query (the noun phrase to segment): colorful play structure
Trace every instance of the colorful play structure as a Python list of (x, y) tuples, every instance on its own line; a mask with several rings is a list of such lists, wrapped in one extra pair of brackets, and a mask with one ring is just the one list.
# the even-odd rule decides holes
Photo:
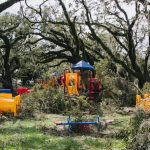
[[(100, 80), (98, 83), (98, 89), (96, 92), (94, 89), (94, 83), (97, 79), (96, 78), (92, 78), (92, 72), (94, 71), (94, 67), (92, 66), (88, 63), (84, 61), (81, 61), (76, 64), (72, 66), (69, 72), (64, 71), (62, 87), (64, 88), (64, 94), (71, 96), (73, 95), (78, 96), (80, 91), (82, 88), (82, 80), (81, 73), (85, 71), (89, 71), (91, 72), (91, 76), (87, 79), (88, 84), (89, 82), (89, 86), (86, 90), (88, 91), (89, 100), (94, 100), (94, 94), (97, 93), (99, 94), (100, 92)], [(0, 112), (1, 114), (6, 113), (10, 113), (14, 115), (12, 116), (18, 116), (16, 115), (20, 112), (21, 106), (21, 95), (25, 93), (29, 93), (28, 89), (26, 88), (19, 88), (18, 91), (18, 95), (14, 97), (12, 95), (11, 90), (7, 89), (0, 89)], [(40, 81), (39, 84), (40, 84), (46, 88), (50, 85), (54, 87), (55, 85), (56, 87), (56, 82), (58, 82), (56, 76), (53, 76), (53, 78), (47, 82)]]
[[(88, 94), (89, 100), (93, 100), (95, 99), (95, 95), (100, 95), (101, 89), (101, 87), (100, 80), (96, 79), (97, 78), (92, 78), (93, 75), (92, 75), (94, 71), (94, 67), (92, 66), (88, 63), (84, 61), (79, 61), (79, 62), (71, 67), (71, 69), (70, 73), (66, 72), (64, 72), (64, 94), (73, 95), (79, 95), (80, 91), (83, 90), (83, 81), (81, 74), (84, 73), (90, 73), (88, 77), (86, 77), (86, 80), (88, 87), (85, 88), (88, 88), (84, 90), (86, 90)], [(95, 84), (97, 81), (97, 89), (95, 89)]]
[(40, 85), (40, 87), (45, 88), (43, 89), (47, 89), (49, 86), (54, 87), (58, 87), (59, 85), (58, 81), (58, 77), (54, 75), (50, 75), (52, 76), (50, 78), (46, 80), (42, 79), (37, 80), (36, 83)]
[[(100, 96), (101, 91), (101, 87), (100, 80), (96, 79), (97, 78), (92, 78), (94, 69), (95, 68), (88, 63), (84, 61), (81, 61), (71, 67), (71, 70), (68, 69), (64, 71), (64, 95), (70, 95), (68, 96), (77, 95), (75, 96), (81, 95), (78, 93), (82, 93), (79, 91), (86, 91), (87, 93), (88, 99), (91, 100), (95, 101), (96, 98)], [(77, 126), (86, 129), (90, 126), (88, 125), (94, 125), (98, 128), (96, 129), (99, 130), (101, 123), (99, 116), (99, 114), (96, 119), (96, 121), (92, 122), (93, 121), (88, 122), (72, 121), (71, 117), (69, 116), (67, 120), (67, 122), (60, 122), (54, 123), (59, 126), (59, 125), (68, 126), (68, 131), (71, 132), (72, 132), (73, 128)], [(83, 85), (86, 81), (87, 85)], [(82, 81), (84, 80), (85, 82)]]
[(18, 95), (14, 97), (13, 98), (12, 93), (10, 89), (0, 89), (0, 114), (4, 114), (6, 113), (13, 114), (14, 117), (16, 117), (19, 113), (21, 109), (21, 95), (25, 93), (29, 93), (29, 90), (26, 88), (18, 88)]
[(143, 99), (141, 95), (136, 95), (136, 108), (139, 109), (143, 109), (146, 113), (150, 113), (150, 94), (146, 93), (143, 95)]
[[(45, 80), (37, 80), (37, 83), (41, 86), (39, 87), (45, 88), (45, 89), (49, 87), (49, 86), (54, 87), (56, 88), (60, 86), (63, 88), (64, 88), (64, 95), (67, 96), (78, 96), (82, 94), (84, 90), (89, 98), (89, 100), (93, 100), (95, 99), (95, 95), (100, 95), (101, 91), (101, 87), (100, 80), (93, 78), (93, 72), (95, 71), (94, 67), (89, 64), (89, 63), (82, 60), (77, 63), (70, 68), (68, 68), (64, 70), (64, 74), (60, 76), (53, 74), (49, 79)], [(85, 74), (88, 73), (88, 78), (86, 75), (86, 82), (88, 86), (85, 87), (83, 84), (83, 74), (87, 75)], [(97, 90), (95, 90), (95, 82), (97, 82)]]

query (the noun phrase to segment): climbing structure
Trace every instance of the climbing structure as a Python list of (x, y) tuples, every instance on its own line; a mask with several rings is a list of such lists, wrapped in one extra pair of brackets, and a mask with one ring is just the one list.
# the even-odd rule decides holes
[[(89, 95), (88, 93), (89, 97), (89, 100), (95, 100), (95, 95), (100, 96), (101, 88), (100, 80), (99, 80), (95, 78), (90, 78), (89, 83), (89, 90), (88, 88)], [(95, 82), (97, 82), (96, 88), (95, 86)]]

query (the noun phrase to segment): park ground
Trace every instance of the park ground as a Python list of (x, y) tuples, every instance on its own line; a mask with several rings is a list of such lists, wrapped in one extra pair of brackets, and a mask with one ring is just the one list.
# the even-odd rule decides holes
[[(68, 134), (66, 130), (66, 133), (62, 127), (56, 127), (55, 123), (53, 122), (60, 121), (66, 121), (67, 117), (67, 116), (62, 115), (50, 114), (38, 114), (35, 118), (25, 119), (20, 118), (14, 119), (5, 118), (0, 124), (0, 149), (5, 150), (88, 150), (86, 149), (93, 150), (121, 150), (125, 149), (125, 142), (123, 139), (116, 136), (121, 130), (127, 127), (130, 121), (132, 114), (128, 115), (123, 115), (115, 113), (112, 113), (101, 118), (102, 120), (113, 119), (115, 122), (111, 125), (107, 126), (107, 128), (100, 133), (94, 132), (96, 133), (76, 134)], [(87, 117), (91, 118), (95, 118), (95, 116), (90, 115)]]

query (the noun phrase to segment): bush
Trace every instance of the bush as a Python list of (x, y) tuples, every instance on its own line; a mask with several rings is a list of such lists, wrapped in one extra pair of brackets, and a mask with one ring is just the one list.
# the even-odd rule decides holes
[(118, 74), (110, 67), (111, 65), (110, 61), (109, 61), (105, 59), (101, 62), (96, 64), (97, 76), (97, 78), (101, 79), (101, 81), (103, 89), (103, 102), (106, 99), (113, 99), (114, 102), (116, 106), (131, 106), (135, 105), (135, 103), (136, 89), (134, 88), (133, 87), (132, 83), (130, 82), (125, 78), (120, 77), (119, 74)]
[(143, 121), (144, 120), (148, 117), (143, 110), (140, 109), (136, 111), (138, 112), (135, 113), (135, 115), (131, 120), (131, 132), (132, 136), (135, 136), (137, 133), (141, 124)]
[(132, 141), (131, 143), (130, 141), (130, 145), (129, 148), (133, 150), (148, 150), (150, 147), (150, 120), (148, 119), (144, 119), (146, 120), (143, 120), (139, 127), (139, 128)]
[(147, 150), (148, 146), (148, 145), (150, 142), (150, 138), (148, 138), (150, 134), (149, 120), (148, 122), (147, 119), (148, 117), (143, 110), (138, 110), (133, 118), (131, 119), (130, 128), (127, 129), (129, 130), (128, 134), (127, 149), (138, 150)]
[[(76, 125), (71, 125), (70, 128), (72, 132), (77, 133), (90, 133), (91, 131), (91, 126), (87, 124), (85, 125), (79, 124), (81, 125), (77, 124), (74, 124)], [(72, 122), (84, 122), (89, 121), (86, 116), (84, 116), (81, 114), (80, 114), (72, 120), (74, 121)]]
[(33, 117), (35, 112), (52, 113), (59, 113), (75, 115), (79, 114), (81, 111), (84, 112), (89, 111), (90, 104), (86, 98), (87, 97), (82, 96), (78, 97), (65, 97), (63, 93), (63, 89), (59, 88), (55, 89), (51, 87), (50, 87), (47, 89), (40, 89), (36, 87), (37, 88), (34, 88), (31, 94), (25, 95), (22, 98), (22, 114), (25, 118), (25, 116), (29, 116)]
[(147, 81), (144, 85), (143, 90), (144, 93), (150, 93), (150, 83), (148, 82)]

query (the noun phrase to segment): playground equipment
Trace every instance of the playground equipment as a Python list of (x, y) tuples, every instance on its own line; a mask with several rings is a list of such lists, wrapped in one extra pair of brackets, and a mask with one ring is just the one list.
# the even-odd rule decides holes
[(30, 93), (29, 89), (27, 88), (18, 88), (17, 93), (18, 91), (18, 95), (14, 97), (12, 97), (12, 94), (10, 89), (0, 89), (0, 113), (9, 113), (13, 114), (14, 117), (16, 117), (20, 111), (21, 109), (21, 96), (22, 94), (26, 94)]
[(44, 79), (46, 80), (40, 79), (42, 80), (37, 80), (36, 83), (38, 83), (42, 88), (47, 89), (49, 86), (54, 87), (58, 87), (59, 85), (58, 80), (61, 78), (58, 76), (53, 75), (48, 79)]
[[(75, 73), (71, 73), (65, 72), (64, 75), (64, 95), (66, 92), (66, 88), (69, 95), (79, 95), (79, 91), (80, 92), (87, 94), (88, 92), (89, 100), (98, 100), (100, 96), (101, 92), (101, 87), (100, 80), (96, 79), (97, 78), (92, 78), (94, 70), (94, 67), (92, 66), (87, 62), (83, 61), (79, 61), (79, 62), (71, 67), (71, 69), (75, 71), (76, 70), (79, 72)], [(67, 70), (70, 72), (71, 72), (68, 68)]]
[(89, 100), (96, 100), (96, 98), (100, 96), (101, 92), (100, 94), (101, 90), (101, 87), (100, 80), (99, 80), (95, 78), (90, 78), (89, 83)]
[(67, 124), (68, 128), (68, 131), (71, 132), (72, 132), (73, 127), (77, 125), (79, 126), (86, 125), (95, 125), (96, 126), (98, 131), (99, 131), (101, 125), (100, 118), (98, 115), (95, 122), (73, 122), (71, 117), (70, 116), (67, 118), (67, 122), (59, 122), (61, 123), (57, 122), (54, 124), (59, 125), (61, 125), (66, 126)]
[(0, 92), (0, 113), (11, 113), (15, 116), (17, 116), (17, 114), (20, 110), (20, 103), (21, 105), (20, 95), (17, 96), (13, 98), (12, 95), (11, 90), (7, 89), (1, 89)]
[(28, 88), (18, 88), (17, 91), (18, 95), (27, 94), (31, 92)]
[[(69, 95), (79, 95), (78, 92), (78, 91), (82, 90), (84, 93), (89, 95), (89, 100), (93, 100), (99, 99), (98, 97), (100, 96), (101, 88), (100, 80), (96, 79), (97, 78), (92, 78), (94, 75), (94, 67), (92, 66), (88, 63), (84, 61), (81, 61), (71, 67), (71, 69), (74, 71), (78, 71), (75, 73), (68, 73), (71, 72), (68, 68), (64, 73), (64, 95), (66, 92), (66, 88)], [(102, 120), (101, 122), (99, 116), (97, 116), (96, 121), (83, 122), (81, 121), (72, 121), (72, 120), (70, 116), (67, 118), (67, 122), (55, 122), (55, 124), (59, 126), (59, 125), (68, 126), (68, 131), (70, 132), (74, 131), (74, 128), (85, 129), (90, 129), (89, 126), (90, 125), (96, 125), (98, 132), (102, 126)], [(105, 125), (113, 123), (112, 122), (112, 121), (110, 122), (105, 122)]]
[(141, 95), (136, 95), (136, 108), (139, 109), (139, 108), (144, 110), (146, 113), (150, 113), (150, 94), (146, 93), (145, 93), (142, 99)]
[(66, 92), (66, 88), (69, 95), (80, 95), (78, 93), (79, 79), (79, 75), (76, 73), (65, 73), (64, 77), (65, 75), (65, 79), (64, 83), (65, 81), (64, 88), (64, 95)]
[[(71, 72), (73, 73), (71, 73), (65, 72), (64, 75), (64, 94), (66, 94), (66, 91), (67, 89), (67, 93), (70, 95), (79, 95), (79, 91), (81, 86), (79, 85), (84, 83), (81, 83), (83, 79), (81, 77), (81, 72), (85, 71), (86, 70), (94, 70), (94, 67), (92, 66), (88, 63), (84, 61), (79, 61), (79, 62), (71, 67), (71, 69), (73, 70), (66, 69), (70, 72)], [(78, 72), (76, 73), (74, 73), (71, 71), (74, 70), (78, 70)], [(80, 76), (79, 73), (79, 69), (80, 71)]]
[(7, 98), (5, 99), (9, 98), (7, 99), (12, 99), (12, 94), (10, 89), (0, 89), (0, 98)]
[(93, 71), (94, 69), (94, 67), (89, 64), (89, 63), (82, 60), (83, 61), (80, 61), (71, 67), (72, 70), (89, 70)]

